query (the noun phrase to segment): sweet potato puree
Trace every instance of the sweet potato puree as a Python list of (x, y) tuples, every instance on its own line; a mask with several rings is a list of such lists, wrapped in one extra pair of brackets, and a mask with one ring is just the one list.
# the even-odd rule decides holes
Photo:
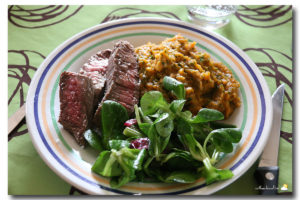
[(195, 115), (202, 107), (220, 110), (224, 114), (225, 118), (229, 117), (236, 107), (240, 106), (241, 102), (238, 95), (238, 91), (240, 86), (239, 82), (235, 80), (231, 72), (224, 64), (213, 61), (208, 53), (200, 52), (197, 51), (195, 46), (197, 42), (190, 42), (185, 38), (179, 34), (172, 38), (167, 38), (159, 44), (148, 43), (135, 49), (138, 56), (139, 70), (139, 74), (141, 81), (140, 91), (142, 96), (145, 92), (152, 90), (157, 90), (162, 92), (165, 98), (170, 101), (176, 98), (174, 96), (163, 88), (162, 83), (164, 77), (169, 76), (176, 79), (184, 84), (186, 92), (186, 98), (187, 100), (185, 108), (189, 110)]

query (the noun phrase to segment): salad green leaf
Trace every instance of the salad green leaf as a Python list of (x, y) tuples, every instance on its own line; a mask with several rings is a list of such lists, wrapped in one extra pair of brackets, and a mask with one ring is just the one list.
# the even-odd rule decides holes
[(123, 130), (123, 134), (128, 137), (139, 138), (141, 138), (145, 136), (139, 131), (135, 129), (130, 127), (127, 127)]
[(233, 177), (233, 173), (229, 170), (227, 169), (221, 170), (223, 169), (218, 169), (213, 166), (212, 165), (209, 159), (210, 158), (205, 158), (203, 161), (205, 167), (204, 168), (202, 174), (205, 179), (207, 184), (210, 184), (214, 182), (228, 179)]
[(179, 99), (185, 99), (185, 89), (183, 83), (180, 82), (175, 79), (168, 76), (165, 76), (163, 80), (163, 87), (167, 90), (173, 92), (174, 95)]
[(125, 147), (129, 148), (130, 144), (130, 142), (126, 140), (110, 140), (109, 143), (110, 150), (111, 149), (119, 150)]
[(94, 131), (90, 129), (89, 129), (85, 131), (84, 136), (85, 139), (91, 147), (101, 152), (101, 151), (105, 150), (104, 149), (102, 145), (100, 137), (97, 132)]
[(124, 147), (118, 150), (112, 149), (109, 151), (104, 151), (101, 153), (92, 167), (92, 171), (103, 176), (111, 178), (110, 184), (112, 188), (118, 188), (132, 180), (136, 177), (135, 172), (142, 169), (142, 165), (145, 154), (145, 149), (140, 150), (138, 149), (129, 149), (128, 147)]
[(102, 151), (95, 162), (92, 167), (92, 171), (103, 176), (108, 177), (119, 176), (123, 173), (121, 167), (117, 161), (116, 157), (112, 155), (112, 152), (110, 151)]
[(150, 115), (155, 113), (159, 108), (163, 108), (167, 106), (169, 106), (163, 97), (162, 93), (158, 91), (151, 91), (146, 93), (142, 96), (142, 97), (140, 101), (141, 107), (142, 112), (146, 115)]
[(101, 109), (102, 135), (101, 137), (102, 143), (105, 148), (105, 149), (109, 149), (109, 140), (116, 139), (123, 139), (126, 137), (122, 134), (124, 127), (124, 123), (128, 120), (128, 116), (127, 111), (122, 105), (114, 101), (109, 100), (105, 100), (103, 104)]
[(175, 100), (173, 101), (172, 101), (170, 105), (170, 109), (173, 113), (177, 114), (181, 114), (180, 113), (182, 110), (186, 101), (187, 100)]
[(169, 135), (165, 137), (160, 136), (155, 127), (155, 124), (152, 124), (149, 129), (148, 133), (148, 137), (150, 141), (149, 150), (149, 154), (150, 156), (154, 156), (158, 161), (159, 157), (159, 156), (163, 151), (166, 147), (169, 141), (170, 137), (170, 135)]
[(195, 117), (190, 120), (191, 123), (196, 123), (207, 122), (219, 120), (223, 120), (224, 119), (224, 115), (220, 111), (212, 109), (205, 108), (201, 108), (198, 113)]
[(173, 117), (171, 117), (169, 113), (164, 113), (158, 117), (154, 122), (155, 127), (158, 134), (162, 137), (166, 137), (170, 136), (170, 135), (174, 128)]
[(196, 181), (199, 177), (195, 172), (188, 170), (182, 170), (178, 171), (173, 171), (166, 176), (165, 177), (163, 181), (167, 183), (171, 183), (175, 182), (180, 183), (192, 183)]
[(204, 146), (210, 140), (214, 145), (217, 151), (227, 153), (229, 153), (233, 151), (233, 147), (232, 143), (238, 143), (240, 140), (242, 136), (242, 133), (240, 129), (236, 128), (223, 128), (219, 129), (216, 129), (211, 132), (207, 137), (204, 143)]

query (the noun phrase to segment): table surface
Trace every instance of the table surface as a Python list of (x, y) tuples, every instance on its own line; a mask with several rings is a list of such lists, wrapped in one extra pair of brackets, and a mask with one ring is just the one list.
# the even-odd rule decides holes
[[(177, 19), (189, 22), (185, 6), (116, 6), (90, 6), (86, 5), (62, 6), (35, 6), (8, 6), (8, 117), (18, 110), (25, 102), (31, 79), (42, 61), (60, 44), (77, 33), (88, 28), (101, 23), (121, 18), (136, 17), (164, 17)], [(259, 68), (266, 80), (272, 94), (282, 82), (286, 85), (279, 154), (279, 194), (291, 194), (293, 188), (292, 183), (293, 176), (292, 171), (293, 115), (293, 76), (292, 13), (292, 5), (261, 6), (240, 6), (228, 25), (214, 31), (229, 39), (248, 54)], [(66, 182), (56, 175), (42, 160), (33, 146), (27, 128), (25, 118), (19, 125), (8, 137), (8, 195), (80, 195), (84, 193)], [(246, 195), (257, 194), (256, 185), (253, 175), (257, 161), (245, 174), (229, 186), (218, 192), (214, 195)], [(288, 185), (288, 190), (280, 190), (284, 183)]]

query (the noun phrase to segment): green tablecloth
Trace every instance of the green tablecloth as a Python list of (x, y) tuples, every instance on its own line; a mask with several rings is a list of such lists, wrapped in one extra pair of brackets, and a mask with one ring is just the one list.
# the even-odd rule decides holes
[[(95, 25), (120, 18), (149, 16), (173, 18), (189, 22), (185, 6), (82, 6), (78, 5), (70, 6), (44, 6), (8, 6), (8, 116), (12, 115), (17, 109), (25, 103), (27, 91), (32, 77), (39, 66), (49, 53), (60, 44), (75, 34)], [(293, 116), (293, 76), (292, 27), (292, 6), (277, 6), (239, 6), (238, 10), (228, 25), (215, 31), (230, 40), (246, 52), (258, 66), (266, 79), (271, 93), (282, 83), (286, 83), (286, 92), (284, 100), (284, 112), (282, 122), (279, 159), (280, 174), (278, 187), (280, 193), (292, 192), (292, 181), (293, 177), (292, 170)], [(84, 194), (61, 179), (43, 162), (34, 148), (29, 136), (25, 119), (8, 138), (8, 195), (73, 195)], [(253, 177), (253, 173), (257, 165), (257, 162), (240, 178), (232, 184), (215, 194), (221, 195), (230, 194), (228, 195), (257, 194), (256, 183)], [(284, 183), (288, 185), (288, 191), (280, 191)]]

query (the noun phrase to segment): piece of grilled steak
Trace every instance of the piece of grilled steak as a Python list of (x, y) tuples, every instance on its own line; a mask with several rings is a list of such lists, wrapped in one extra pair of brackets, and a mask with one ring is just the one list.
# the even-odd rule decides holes
[(114, 46), (114, 48), (110, 56), (108, 63), (106, 78), (105, 94), (97, 109), (93, 120), (96, 126), (100, 127), (100, 114), (102, 103), (106, 100), (112, 100), (117, 102), (123, 105), (127, 110), (129, 116), (134, 110), (134, 105), (138, 103), (139, 95), (139, 84), (138, 68), (137, 57), (134, 51), (134, 47), (130, 43), (126, 41), (118, 41)]
[(80, 146), (84, 146), (86, 142), (83, 135), (85, 131), (89, 126), (93, 116), (93, 106), (94, 92), (92, 80), (88, 77), (84, 75), (73, 72), (63, 72), (60, 77), (60, 84), (59, 82), (60, 89), (59, 93), (60, 101), (60, 111), (59, 122), (63, 125), (64, 129), (68, 131), (73, 134), (76, 141)]
[(92, 79), (93, 86), (94, 90), (94, 101), (93, 105), (96, 107), (100, 101), (103, 96), (104, 92), (103, 91), (106, 79), (106, 72), (108, 64), (108, 60), (111, 54), (111, 50), (109, 49), (105, 49), (107, 50), (100, 51), (91, 57), (89, 59), (81, 68), (79, 73), (87, 76)]

